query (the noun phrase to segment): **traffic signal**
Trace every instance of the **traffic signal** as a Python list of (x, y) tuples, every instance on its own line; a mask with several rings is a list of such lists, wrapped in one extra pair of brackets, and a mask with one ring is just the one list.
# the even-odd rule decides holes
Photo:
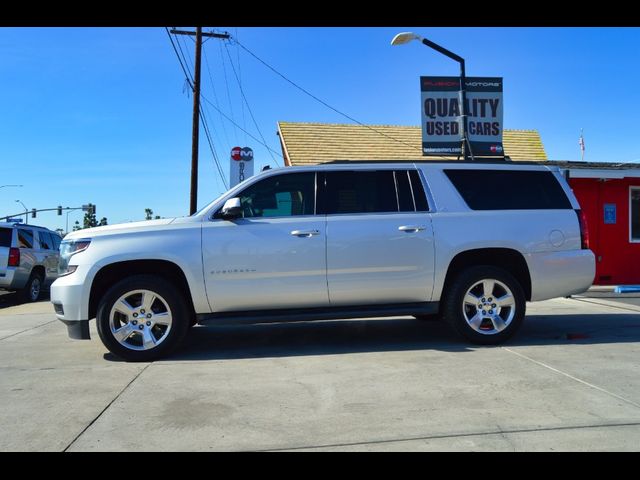
[(89, 209), (90, 214), (95, 215), (96, 211), (96, 205), (92, 204), (90, 204), (90, 211)]
[(37, 211), (34, 207), (32, 210), (32, 218), (36, 218), (36, 213)]
[(62, 214), (62, 208), (63, 207), (59, 206), (57, 208), (57, 213), (60, 217)]

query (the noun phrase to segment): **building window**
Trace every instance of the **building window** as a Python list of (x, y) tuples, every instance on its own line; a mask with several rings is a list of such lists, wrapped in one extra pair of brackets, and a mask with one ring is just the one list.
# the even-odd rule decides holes
[(640, 242), (640, 188), (636, 187), (630, 187), (630, 242)]

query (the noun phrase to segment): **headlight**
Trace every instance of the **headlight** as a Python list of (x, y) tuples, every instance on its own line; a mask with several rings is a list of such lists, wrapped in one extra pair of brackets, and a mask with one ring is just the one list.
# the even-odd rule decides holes
[(83, 238), (84, 239), (70, 240), (67, 241), (63, 240), (60, 246), (60, 257), (58, 271), (59, 276), (69, 275), (76, 270), (77, 266), (69, 266), (69, 261), (72, 256), (87, 249), (91, 243), (91, 239)]

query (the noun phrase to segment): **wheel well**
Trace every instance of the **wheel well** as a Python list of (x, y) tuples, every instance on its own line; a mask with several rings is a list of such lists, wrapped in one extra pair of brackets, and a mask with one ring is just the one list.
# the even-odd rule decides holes
[(46, 275), (45, 274), (45, 270), (43, 266), (39, 265), (36, 266), (32, 268), (32, 275), (36, 273), (42, 278), (40, 279), (44, 279)]
[(130, 276), (144, 274), (159, 276), (170, 282), (180, 290), (187, 302), (188, 306), (195, 315), (195, 311), (187, 280), (181, 268), (172, 262), (160, 260), (136, 260), (134, 261), (127, 261), (111, 264), (101, 268), (96, 275), (92, 283), (89, 302), (89, 318), (95, 318), (97, 312), (97, 308), (100, 301), (109, 288), (119, 281)]
[(531, 300), (531, 281), (528, 267), (526, 261), (520, 252), (512, 249), (504, 248), (485, 248), (465, 251), (458, 254), (454, 257), (450, 263), (445, 280), (443, 291), (446, 292), (450, 282), (464, 269), (471, 266), (486, 265), (498, 267), (505, 270), (515, 277), (522, 287), (527, 300)]

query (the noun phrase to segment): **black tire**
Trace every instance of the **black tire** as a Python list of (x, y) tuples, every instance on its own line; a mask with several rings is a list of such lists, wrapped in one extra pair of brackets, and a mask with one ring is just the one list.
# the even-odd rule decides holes
[[(526, 302), (523, 290), (519, 282), (508, 272), (500, 268), (491, 266), (474, 266), (466, 269), (456, 276), (448, 286), (442, 305), (443, 316), (447, 323), (457, 332), (473, 343), (484, 345), (493, 345), (502, 343), (512, 337), (521, 326), (525, 315)], [(491, 294), (485, 294), (485, 287), (482, 280), (487, 280), (487, 288), (491, 288), (491, 280), (495, 280), (493, 289)], [(469, 299), (474, 299), (481, 291), (482, 295), (477, 297), (477, 304), (473, 306)], [(505, 287), (511, 292), (510, 301), (505, 295)], [(506, 306), (508, 302), (512, 302), (510, 306)], [(467, 297), (468, 292), (473, 296)]]
[(21, 292), (22, 299), (26, 302), (33, 302), (37, 301), (40, 297), (42, 292), (44, 279), (42, 275), (36, 272), (32, 272), (27, 283)]
[[(184, 338), (189, 328), (191, 316), (186, 300), (178, 289), (170, 282), (161, 277), (149, 275), (137, 275), (122, 280), (108, 290), (99, 303), (96, 317), (97, 331), (105, 347), (112, 353), (128, 361), (136, 362), (151, 361), (164, 357), (177, 348)], [(125, 326), (133, 330), (125, 340), (119, 342), (112, 331), (112, 323), (111, 316), (115, 303), (122, 297), (131, 293), (127, 300), (135, 304), (136, 291), (146, 291), (159, 298), (153, 302), (154, 308), (161, 310), (161, 314), (151, 313), (158, 315), (169, 313), (172, 321), (163, 333), (160, 325), (153, 325), (145, 330), (145, 326), (149, 325), (154, 318), (147, 320), (148, 311), (140, 310), (143, 305), (136, 305), (131, 312), (135, 311), (136, 318), (118, 312), (114, 314), (114, 331)], [(155, 346), (150, 348), (136, 344), (143, 343), (142, 332), (153, 337), (159, 343)], [(140, 328), (141, 332), (137, 332), (134, 328)]]

